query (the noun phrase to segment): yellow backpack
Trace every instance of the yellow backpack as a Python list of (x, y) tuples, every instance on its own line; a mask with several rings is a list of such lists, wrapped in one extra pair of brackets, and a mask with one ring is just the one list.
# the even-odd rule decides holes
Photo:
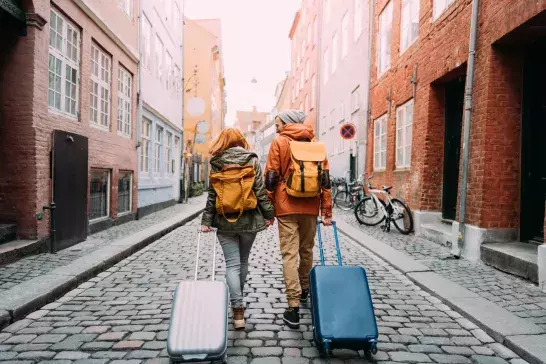
[[(253, 191), (253, 187), (255, 178), (255, 171), (253, 165), (240, 166), (242, 165), (228, 165), (223, 167), (220, 172), (210, 172), (210, 181), (217, 195), (216, 200), (216, 210), (224, 216), (229, 222), (233, 223), (239, 220), (245, 210), (254, 210), (257, 206), (257, 200)], [(239, 213), (238, 217), (234, 219), (227, 218), (225, 214), (232, 214)]]
[(314, 197), (319, 195), (321, 191), (322, 169), (322, 164), (326, 158), (326, 148), (324, 143), (315, 141), (307, 142), (302, 142), (291, 140), (289, 143), (290, 148), (291, 164), (288, 169), (289, 174), (286, 178), (286, 190), (288, 195), (293, 197), (300, 198)]

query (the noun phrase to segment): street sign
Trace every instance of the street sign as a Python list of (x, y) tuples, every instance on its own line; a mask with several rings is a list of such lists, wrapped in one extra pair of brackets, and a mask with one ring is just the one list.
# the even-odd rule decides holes
[(356, 129), (354, 125), (349, 123), (350, 124), (344, 124), (340, 129), (340, 134), (342, 138), (346, 140), (350, 140), (354, 138), (356, 134)]

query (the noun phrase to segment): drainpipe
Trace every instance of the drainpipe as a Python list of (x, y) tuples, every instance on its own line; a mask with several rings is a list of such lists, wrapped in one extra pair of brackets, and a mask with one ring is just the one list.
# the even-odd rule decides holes
[(476, 44), (478, 28), (479, 4), (479, 0), (472, 0), (472, 6), (471, 25), (470, 34), (469, 53), (466, 80), (465, 93), (464, 120), (464, 129), (462, 177), (460, 191), (459, 234), (458, 232), (457, 244), (453, 244), (452, 253), (455, 258), (459, 259), (464, 248), (464, 243), (466, 215), (466, 207), (469, 159), (470, 135), (471, 118), (474, 75), (475, 62)]
[[(140, 142), (142, 130), (142, 117), (143, 113), (142, 106), (142, 73), (142, 44), (141, 34), (142, 18), (142, 8), (143, 7), (139, 6), (138, 21), (137, 27), (138, 45), (138, 53), (139, 57), (137, 67), (138, 76), (137, 95), (137, 133), (136, 137), (137, 161), (137, 171), (135, 171), (138, 176), (141, 169), (140, 162), (141, 158), (138, 158), (138, 151), (139, 147), (142, 148)], [(138, 217), (138, 208), (137, 210), (137, 219)], [(138, 192), (137, 197), (138, 199)]]
[(317, 14), (318, 12), (317, 22), (318, 20), (318, 34), (314, 34), (315, 40), (318, 54), (317, 57), (317, 69), (316, 73), (317, 83), (315, 92), (316, 92), (315, 106), (316, 110), (316, 117), (315, 138), (320, 139), (321, 132), (320, 128), (321, 114), (320, 112), (321, 108), (320, 98), (322, 86), (322, 48), (322, 35), (323, 29), (322, 25), (323, 19), (323, 1), (319, 1), (317, 5), (318, 9)]
[(184, 141), (185, 139), (185, 132), (184, 125), (185, 121), (184, 112), (185, 83), (184, 70), (185, 65), (184, 60), (184, 38), (185, 16), (185, 0), (181, 0), (182, 10), (182, 14), (181, 18), (182, 23), (181, 46), (181, 92), (182, 118), (182, 130), (180, 144), (180, 155), (179, 182), (179, 196), (178, 203), (183, 203), (184, 201), (183, 195), (186, 191), (184, 183), (185, 183), (185, 171), (186, 167), (185, 158), (183, 153), (185, 149)]
[[(366, 90), (367, 104), (366, 117), (366, 121), (364, 133), (364, 139), (365, 157), (367, 154), (367, 141), (368, 126), (371, 120), (371, 99), (372, 77), (372, 52), (373, 50), (372, 45), (374, 34), (375, 25), (374, 21), (375, 17), (374, 15), (375, 7), (374, 8), (375, 0), (369, 0), (369, 22), (368, 26), (369, 30), (368, 49), (368, 86)], [(358, 158), (359, 154), (359, 146), (360, 142), (361, 141), (357, 140), (357, 149), (356, 147), (357, 156), (356, 160), (357, 166), (357, 171), (359, 168), (359, 162)], [(364, 174), (366, 170), (366, 162), (364, 159)], [(358, 136), (361, 133), (357, 133)]]

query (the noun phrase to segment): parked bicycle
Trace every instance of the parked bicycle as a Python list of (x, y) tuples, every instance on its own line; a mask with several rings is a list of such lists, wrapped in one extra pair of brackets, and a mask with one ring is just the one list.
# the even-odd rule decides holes
[[(374, 177), (371, 175), (366, 181), (369, 196), (364, 197), (356, 206), (354, 211), (357, 221), (361, 224), (369, 226), (375, 226), (385, 221), (384, 225), (381, 227), (383, 231), (390, 232), (391, 221), (399, 232), (403, 234), (408, 234), (412, 232), (414, 225), (411, 210), (403, 200), (398, 198), (391, 198), (390, 193), (392, 186), (383, 186), (379, 189), (372, 187), (370, 181)], [(386, 202), (382, 199), (378, 198), (377, 195), (381, 195), (385, 196)]]
[(334, 197), (334, 205), (344, 211), (348, 211), (354, 208), (365, 196), (363, 184), (363, 175), (355, 181), (351, 183), (347, 183), (338, 186), (338, 190)]

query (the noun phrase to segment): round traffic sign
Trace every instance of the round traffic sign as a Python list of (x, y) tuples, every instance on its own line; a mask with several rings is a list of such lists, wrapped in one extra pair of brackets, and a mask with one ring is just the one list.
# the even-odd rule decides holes
[(340, 134), (342, 138), (346, 140), (350, 140), (354, 138), (356, 134), (356, 128), (353, 124), (347, 123), (349, 124), (344, 124), (340, 129)]

